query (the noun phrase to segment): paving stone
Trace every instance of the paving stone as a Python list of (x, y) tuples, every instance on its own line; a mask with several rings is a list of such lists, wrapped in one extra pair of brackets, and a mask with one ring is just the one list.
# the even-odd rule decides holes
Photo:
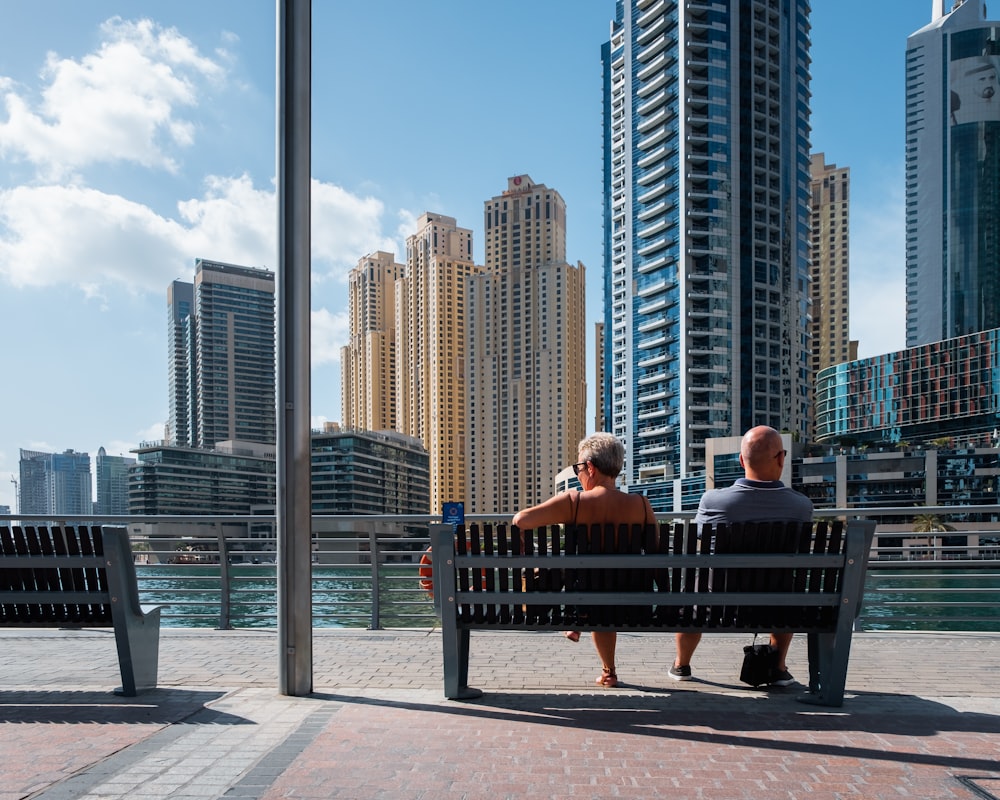
[[(159, 800), (277, 800), (281, 798), (392, 798), (398, 800), (497, 798), (799, 798), (814, 800), (1000, 797), (1000, 634), (855, 634), (844, 708), (820, 709), (796, 702), (801, 689), (773, 691), (744, 689), (736, 678), (745, 637), (705, 636), (694, 663), (695, 681), (677, 684), (665, 676), (673, 655), (671, 636), (620, 634), (618, 672), (624, 684), (611, 690), (593, 688), (597, 657), (585, 641), (574, 646), (557, 634), (472, 633), (469, 681), (487, 691), (479, 702), (443, 700), (439, 633), (433, 630), (381, 631), (317, 630), (313, 642), (314, 694), (304, 698), (283, 697), (277, 693), (277, 637), (273, 631), (162, 630), (159, 688), (131, 699), (113, 695), (119, 677), (113, 639), (107, 631), (33, 631), (6, 629), (0, 640), (0, 800)], [(790, 670), (802, 679), (807, 675), (804, 641), (795, 639), (789, 658)], [(948, 675), (943, 681), (940, 661), (927, 653), (947, 653)]]

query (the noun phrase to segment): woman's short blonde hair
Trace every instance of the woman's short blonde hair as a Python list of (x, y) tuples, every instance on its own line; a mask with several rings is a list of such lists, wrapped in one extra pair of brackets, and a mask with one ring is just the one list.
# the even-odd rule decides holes
[(617, 477), (623, 468), (625, 451), (622, 442), (611, 433), (599, 432), (591, 435), (580, 441), (578, 448), (579, 457), (581, 461), (589, 461), (603, 474), (610, 477)]

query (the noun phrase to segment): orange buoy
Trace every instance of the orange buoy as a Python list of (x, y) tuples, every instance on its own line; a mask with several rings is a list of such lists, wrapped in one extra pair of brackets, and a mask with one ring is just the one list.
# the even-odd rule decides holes
[(431, 552), (431, 547), (428, 547), (421, 557), (419, 569), (419, 584), (420, 588), (426, 591), (433, 597), (433, 574)]
[[(421, 556), (418, 573), (419, 575), (419, 584), (420, 588), (428, 592), (433, 599), (433, 574), (431, 549), (430, 545)], [(479, 570), (480, 574), (481, 590), (486, 592), (487, 588), (486, 569)]]

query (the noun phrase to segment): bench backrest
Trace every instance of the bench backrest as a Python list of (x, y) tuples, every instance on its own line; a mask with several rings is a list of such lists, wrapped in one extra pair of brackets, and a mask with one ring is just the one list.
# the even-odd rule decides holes
[[(843, 595), (852, 595), (846, 607), (856, 614), (874, 523), (852, 520), (851, 554), (843, 521), (823, 521), (814, 524), (777, 522), (697, 526), (690, 522), (635, 525), (550, 526), (527, 532), (505, 524), (458, 526), (455, 533), (455, 588), (459, 596), (458, 614), (461, 621), (507, 624), (561, 624), (567, 621), (567, 604), (586, 602), (589, 624), (643, 627), (752, 627), (756, 624), (779, 624), (801, 629), (823, 629), (835, 626)], [(845, 587), (845, 574), (855, 583)]]
[(0, 626), (35, 625), (95, 626), (104, 627), (112, 625), (112, 614), (104, 536), (99, 526), (51, 527), (0, 527)]

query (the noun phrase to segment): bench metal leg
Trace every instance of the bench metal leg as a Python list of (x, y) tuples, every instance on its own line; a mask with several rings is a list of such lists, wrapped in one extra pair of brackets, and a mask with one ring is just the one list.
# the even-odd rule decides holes
[(817, 633), (807, 633), (807, 654), (809, 670), (809, 683), (808, 685), (810, 693), (817, 693), (819, 689), (819, 678), (820, 670)]
[(122, 681), (122, 687), (115, 693), (127, 696), (135, 696), (139, 691), (156, 688), (158, 675), (158, 661), (160, 621), (160, 608), (156, 607), (144, 614), (142, 618), (134, 617), (124, 621), (115, 621), (115, 635)]
[(456, 588), (454, 565), (455, 550), (454, 537), (452, 526), (436, 525), (431, 529), (431, 544), (435, 595), (439, 597), (442, 625), (444, 692), (446, 699), (474, 699), (482, 696), (482, 691), (468, 686), (469, 646), (470, 631), (457, 626), (457, 609), (455, 600)]
[[(812, 634), (809, 639), (810, 679), (810, 694), (800, 699), (804, 702), (833, 707), (842, 707), (854, 625), (863, 598), (865, 570), (876, 523), (869, 520), (855, 520), (848, 523), (845, 554), (848, 568), (844, 572), (841, 590), (842, 600), (834, 633), (815, 634), (815, 661)], [(818, 667), (818, 689), (814, 685), (814, 662)]]
[(444, 649), (444, 672), (445, 696), (449, 699), (474, 699), (482, 696), (483, 692), (468, 685), (469, 648), (470, 630), (457, 630), (451, 635), (445, 636)]
[(813, 680), (814, 669), (811, 651), (810, 654), (810, 693), (798, 699), (803, 703), (832, 707), (841, 707), (843, 703), (851, 642), (850, 631), (845, 636), (839, 633), (810, 634), (816, 638), (816, 665), (818, 669), (818, 685), (814, 687)]

